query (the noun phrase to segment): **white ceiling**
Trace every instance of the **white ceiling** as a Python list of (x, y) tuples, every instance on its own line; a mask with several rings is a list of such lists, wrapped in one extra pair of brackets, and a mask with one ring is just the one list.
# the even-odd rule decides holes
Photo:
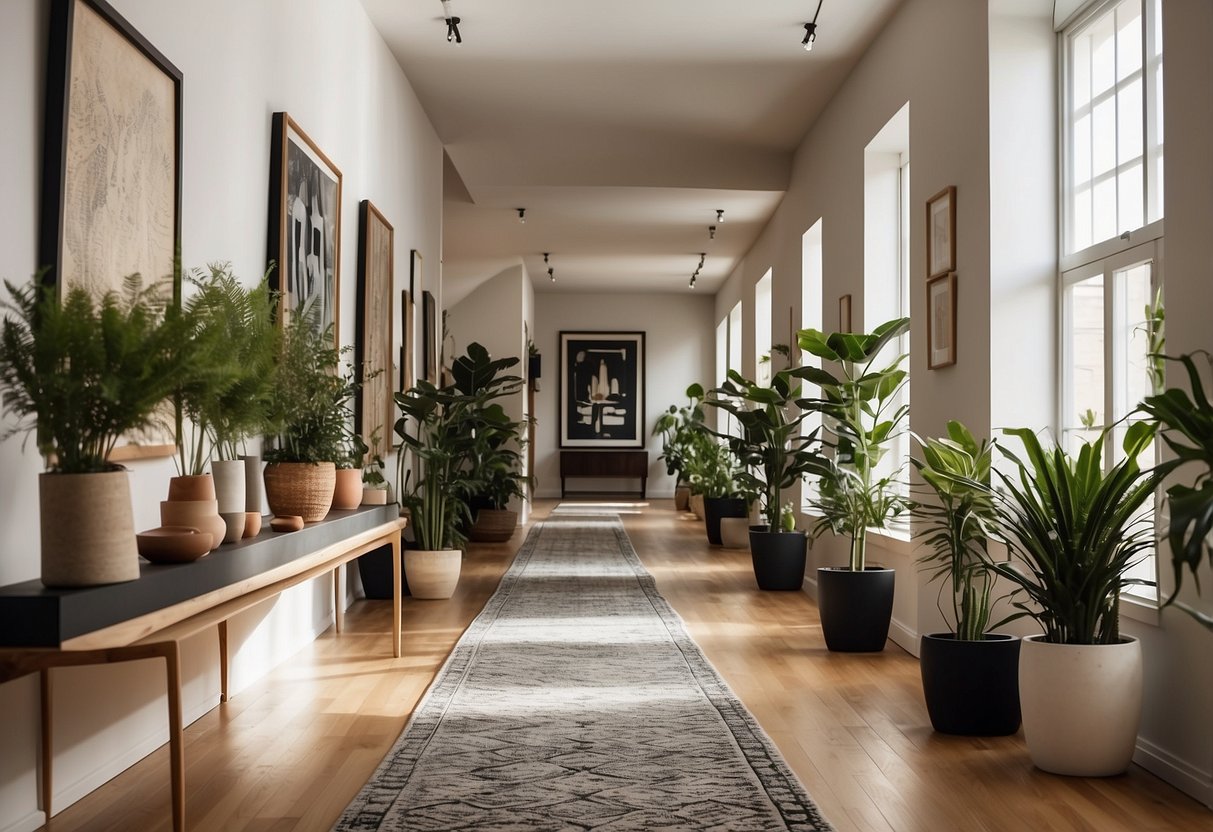
[[(771, 217), (788, 183), (793, 152), (819, 113), (902, 0), (825, 0), (818, 21), (818, 38), (811, 54), (799, 45), (817, 0), (452, 0), (465, 43), (448, 45), (440, 0), (361, 0), (403, 68), (447, 151), (443, 268), (445, 305), (453, 305), (481, 282), (522, 259), (539, 291), (684, 291), (703, 251), (708, 255), (696, 291), (714, 293)], [(712, 241), (707, 232), (721, 208), (726, 218)], [(543, 251), (549, 251), (557, 282), (548, 282)], [(519, 224), (516, 208), (526, 207), (527, 224)]]

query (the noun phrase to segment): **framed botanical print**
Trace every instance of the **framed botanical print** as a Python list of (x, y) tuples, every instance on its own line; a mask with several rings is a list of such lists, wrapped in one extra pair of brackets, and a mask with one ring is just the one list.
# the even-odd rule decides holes
[(957, 321), (956, 290), (956, 274), (952, 272), (927, 280), (927, 325), (928, 369), (935, 369), (955, 364), (957, 359), (956, 346)]
[(341, 189), (342, 179), (340, 171), (286, 112), (273, 113), (270, 183), (269, 257), (276, 265), (271, 274), (271, 287), (280, 293), (280, 321), (304, 311), (313, 316), (318, 331), (332, 327), (335, 345), (341, 344), (338, 335)]
[(645, 384), (645, 332), (601, 332), (560, 332), (561, 377), (560, 382), (560, 448), (643, 448), (647, 438), (644, 428)]
[(385, 456), (393, 425), (392, 374), (394, 241), (392, 226), (368, 199), (360, 203), (357, 298), (359, 313), (357, 319), (356, 361), (363, 381), (355, 406), (357, 428), (373, 454)]
[(948, 186), (927, 201), (927, 276), (932, 278), (956, 270), (956, 187)]

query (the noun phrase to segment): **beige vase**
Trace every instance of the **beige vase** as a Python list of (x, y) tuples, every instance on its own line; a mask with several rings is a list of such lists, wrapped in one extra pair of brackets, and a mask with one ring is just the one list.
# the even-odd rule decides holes
[(379, 488), (365, 487), (362, 491), (362, 505), (386, 505), (388, 501), (388, 492), (386, 488)]
[(357, 468), (337, 469), (335, 473), (335, 484), (332, 502), (332, 509), (339, 510), (349, 510), (358, 508), (362, 501), (363, 494), (362, 487), (361, 470)]
[(48, 587), (83, 587), (130, 581), (139, 578), (139, 558), (135, 534), (128, 473), (124, 471), (81, 474), (44, 473), (39, 476), (41, 544), (41, 580)]
[(213, 550), (223, 543), (228, 532), (227, 525), (218, 512), (216, 499), (208, 500), (174, 500), (162, 501), (160, 505), (161, 525), (166, 526), (178, 526), (193, 527), (211, 535), (212, 541), (211, 549)]
[(266, 466), (264, 476), (267, 501), (271, 512), (277, 516), (301, 515), (305, 523), (321, 521), (326, 517), (332, 504), (336, 478), (336, 470), (333, 462), (314, 463), (272, 463)]
[(750, 518), (722, 517), (720, 521), (721, 541), (724, 548), (749, 549), (749, 534)]
[(674, 494), (674, 506), (676, 511), (684, 511), (689, 509), (690, 493), (690, 487), (686, 485), (677, 485)]
[(1032, 762), (1039, 768), (1057, 774), (1090, 777), (1110, 776), (1124, 773), (1133, 758), (1141, 714), (1143, 678), (1141, 646), (1137, 639), (1129, 638), (1119, 644), (1095, 645), (1054, 644), (1042, 641), (1043, 635), (1023, 638), (1020, 655), (1019, 678), (1023, 730)]
[(692, 494), (689, 498), (689, 508), (696, 518), (703, 519), (704, 515), (704, 498), (702, 494)]
[(420, 599), (449, 599), (453, 594), (460, 576), (462, 556), (462, 550), (422, 550), (406, 549), (404, 553), (405, 574), (412, 597)]

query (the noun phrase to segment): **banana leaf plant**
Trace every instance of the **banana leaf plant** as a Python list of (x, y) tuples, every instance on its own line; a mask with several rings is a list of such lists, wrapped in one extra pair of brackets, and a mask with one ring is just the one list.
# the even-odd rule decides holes
[[(1187, 374), (1190, 392), (1174, 387), (1147, 397), (1140, 408), (1160, 424), (1162, 439), (1175, 456), (1159, 465), (1160, 476), (1166, 476), (1183, 467), (1195, 467), (1197, 474), (1194, 482), (1172, 484), (1166, 491), (1170, 515), (1167, 536), (1171, 550), (1176, 587), (1165, 604), (1174, 604), (1182, 585), (1185, 568), (1190, 571), (1199, 592), (1198, 568), (1207, 556), (1213, 564), (1213, 553), (1208, 540), (1213, 531), (1213, 404), (1208, 397), (1195, 358), (1198, 354), (1213, 366), (1213, 358), (1202, 351), (1166, 359), (1182, 364)], [(1193, 616), (1207, 628), (1213, 630), (1213, 616), (1180, 602), (1178, 606)]]
[(1012, 605), (1043, 628), (1046, 641), (1059, 644), (1110, 644), (1119, 641), (1119, 594), (1127, 587), (1154, 583), (1126, 576), (1129, 570), (1144, 558), (1154, 544), (1152, 522), (1143, 508), (1151, 500), (1159, 479), (1158, 469), (1140, 470), (1139, 455), (1152, 443), (1156, 430), (1152, 422), (1132, 422), (1125, 432), (1122, 459), (1105, 472), (1101, 455), (1110, 427), (1072, 456), (1058, 445), (1047, 451), (1033, 432), (1025, 428), (1003, 431), (1023, 441), (1026, 459), (1001, 446), (999, 450), (1015, 465), (1012, 474), (996, 471), (1003, 490), (993, 491), (998, 530), (1013, 554), (1011, 561), (991, 563), (991, 568), (1023, 592), (1027, 600), (1017, 600)]
[(704, 389), (702, 385), (695, 383), (687, 387), (688, 404), (680, 408), (673, 404), (657, 418), (652, 435), (661, 437), (662, 443), (661, 459), (665, 462), (668, 475), (675, 476), (678, 485), (689, 482), (689, 470), (693, 465), (693, 456), (695, 452), (695, 433), (704, 420), (702, 404)]
[(828, 531), (851, 538), (849, 569), (862, 572), (866, 564), (866, 535), (868, 528), (881, 528), (909, 507), (909, 499), (898, 490), (897, 470), (878, 476), (877, 469), (893, 440), (904, 432), (909, 407), (898, 396), (907, 379), (906, 354), (897, 353), (890, 361), (882, 358), (886, 347), (909, 329), (909, 318), (898, 318), (880, 325), (871, 334), (845, 333), (826, 334), (812, 328), (798, 332), (799, 348), (837, 366), (837, 374), (827, 369), (807, 366), (794, 370), (796, 377), (820, 387), (821, 398), (805, 400), (804, 406), (822, 413), (823, 446), (833, 449), (833, 455), (824, 460), (820, 474), (819, 493), (811, 502), (822, 518), (813, 529), (814, 536)]

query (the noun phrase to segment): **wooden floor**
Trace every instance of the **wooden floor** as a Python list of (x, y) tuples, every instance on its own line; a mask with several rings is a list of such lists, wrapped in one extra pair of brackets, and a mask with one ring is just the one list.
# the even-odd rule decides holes
[[(1007, 830), (1091, 830), (1213, 830), (1213, 812), (1141, 769), (1110, 779), (1062, 778), (1033, 769), (1021, 737), (978, 739), (945, 737), (931, 732), (922, 697), (916, 660), (893, 645), (880, 655), (841, 655), (825, 651), (815, 606), (803, 593), (762, 593), (755, 588), (747, 552), (708, 547), (700, 524), (687, 514), (676, 514), (668, 501), (653, 501), (640, 513), (623, 515), (634, 546), (700, 646), (768, 732), (828, 818), (840, 830)], [(390, 602), (359, 602), (348, 612), (343, 635), (327, 634), (251, 688), (187, 728), (187, 824), (190, 830), (327, 830), (390, 747), (455, 641), (491, 594), (523, 536), (520, 532), (509, 545), (472, 545), (456, 597), (449, 601), (404, 601), (405, 653), (401, 659), (390, 659)], [(167, 751), (164, 747), (53, 819), (50, 830), (170, 830)]]

